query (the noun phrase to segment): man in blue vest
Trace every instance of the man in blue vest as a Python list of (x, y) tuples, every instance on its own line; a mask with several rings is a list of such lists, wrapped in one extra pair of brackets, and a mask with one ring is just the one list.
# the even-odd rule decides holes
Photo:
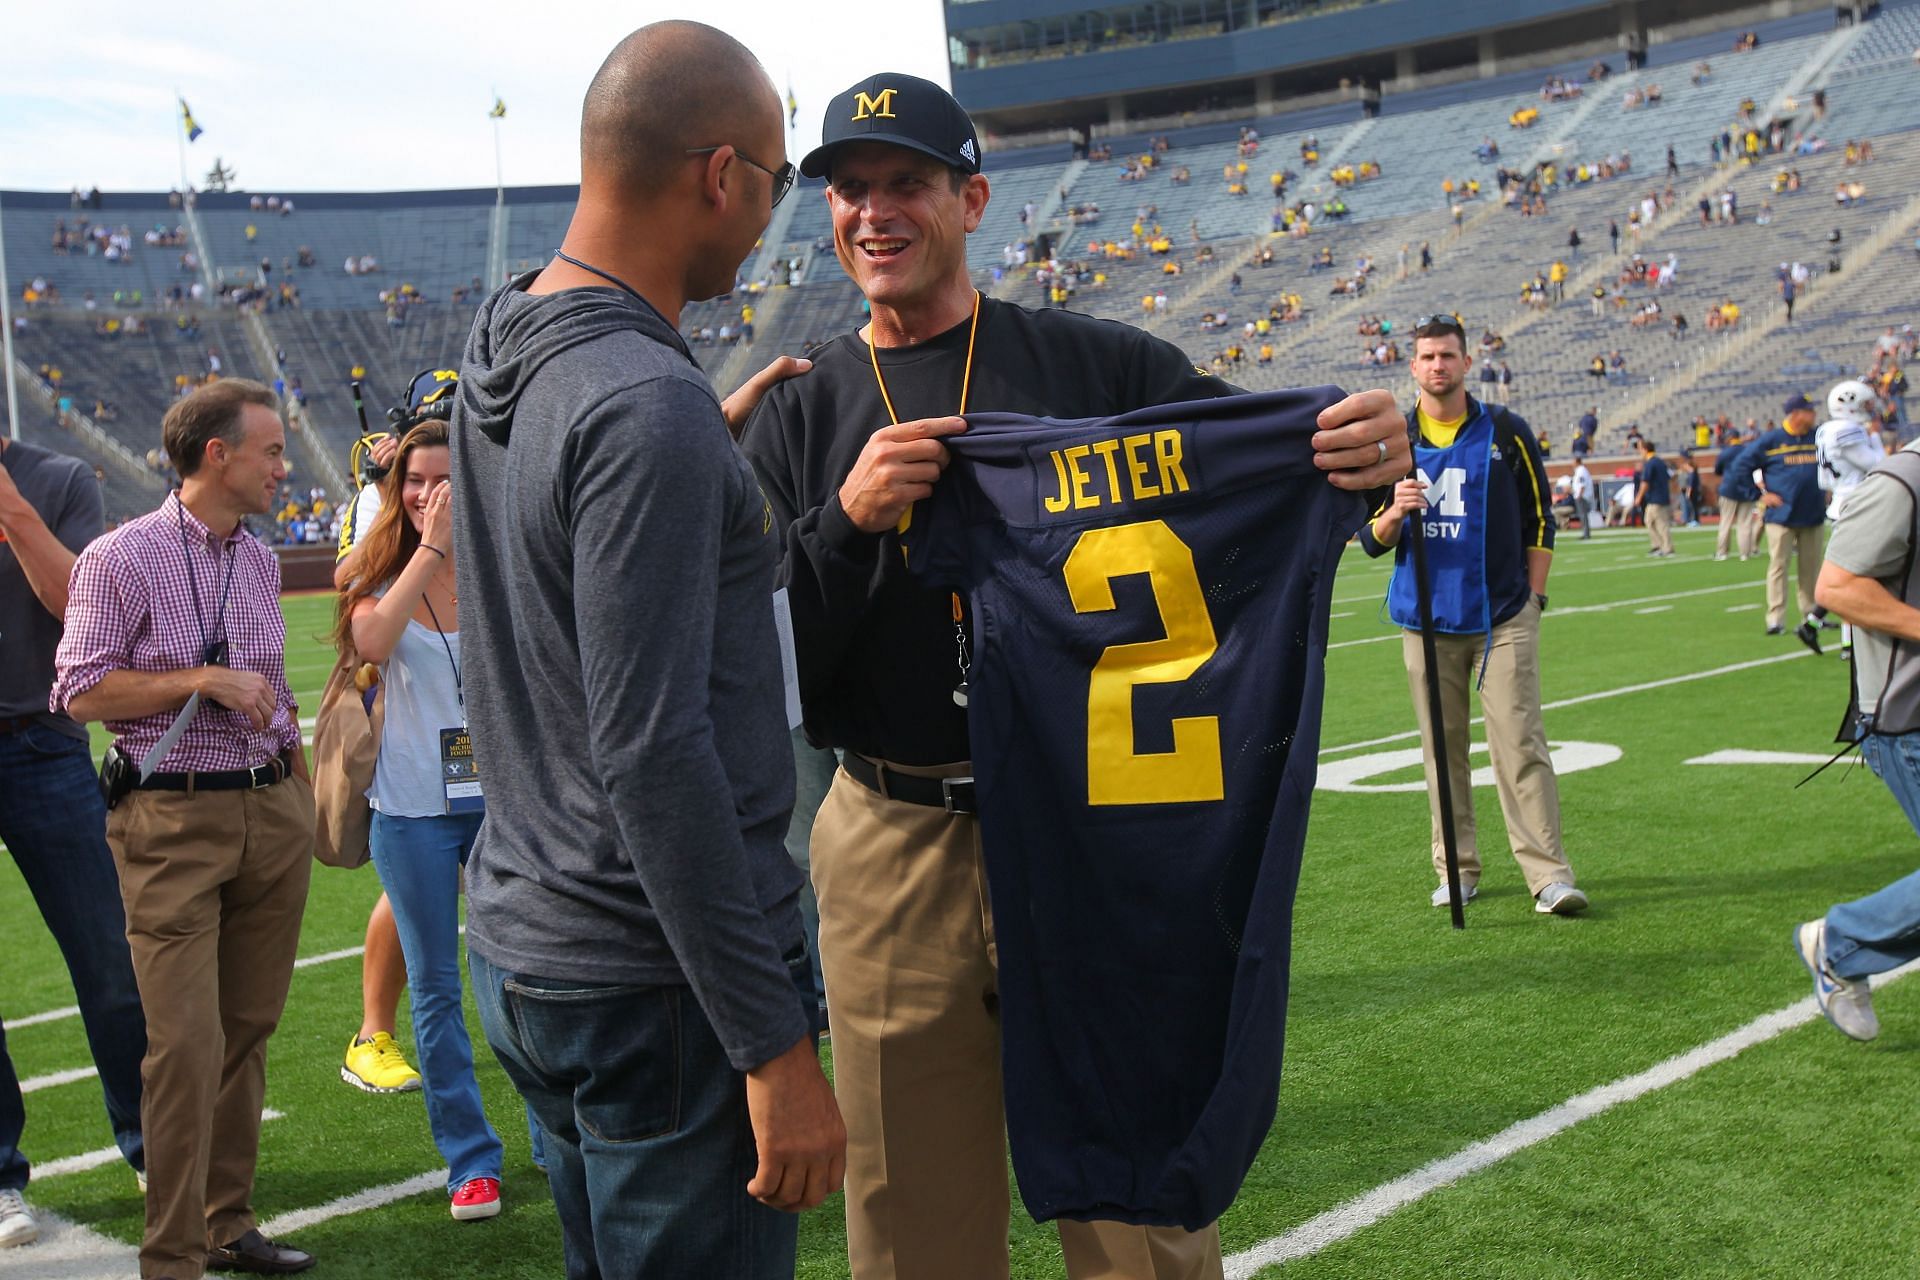
[[(1405, 517), (1420, 512), (1426, 539), (1445, 737), (1455, 820), (1462, 902), (1474, 899), (1481, 872), (1471, 795), (1469, 685), (1479, 683), (1487, 742), (1511, 846), (1539, 913), (1573, 915), (1589, 905), (1563, 850), (1557, 786), (1541, 714), (1539, 633), (1554, 539), (1549, 482), (1529, 425), (1503, 407), (1487, 408), (1466, 394), (1465, 331), (1455, 316), (1425, 316), (1415, 325), (1412, 369), (1421, 393), (1415, 410), (1417, 479), (1404, 480), (1361, 534), (1362, 546), (1375, 557), (1401, 546)], [(1399, 549), (1388, 595), (1389, 614), (1405, 631), (1403, 651), (1425, 751), (1434, 865), (1442, 882), (1430, 898), (1435, 907), (1449, 904), (1424, 656), (1410, 557)]]

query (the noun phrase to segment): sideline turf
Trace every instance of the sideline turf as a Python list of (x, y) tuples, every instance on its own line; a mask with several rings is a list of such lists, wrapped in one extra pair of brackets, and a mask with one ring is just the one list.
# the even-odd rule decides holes
[[(1883, 788), (1862, 769), (1835, 769), (1796, 792), (1804, 768), (1683, 766), (1683, 760), (1724, 747), (1814, 752), (1827, 744), (1845, 698), (1845, 667), (1811, 657), (1547, 712), (1550, 738), (1615, 744), (1620, 760), (1561, 780), (1569, 853), (1595, 908), (1578, 921), (1536, 917), (1509, 854), (1492, 788), (1475, 791), (1487, 873), (1462, 935), (1428, 905), (1425, 800), (1419, 793), (1317, 794), (1297, 911), (1288, 1061), (1277, 1123), (1222, 1232), (1229, 1251), (1244, 1248), (1593, 1086), (1638, 1071), (1807, 994), (1804, 973), (1786, 940), (1792, 925), (1914, 869), (1914, 838)], [(1285, 1269), (1310, 1277), (1895, 1275), (1920, 1254), (1909, 1175), (1920, 1147), (1908, 1118), (1909, 1056), (1920, 1044), (1920, 980), (1882, 996), (1882, 1040), (1854, 1046), (1819, 1022), (1561, 1135)], [(1709, 534), (1677, 531), (1678, 557), (1650, 563), (1637, 536), (1562, 543), (1542, 635), (1548, 701), (1797, 652), (1793, 639), (1764, 637), (1760, 612), (1762, 563), (1711, 563)], [(369, 1098), (338, 1083), (338, 1058), (358, 1018), (358, 961), (302, 969), (270, 1056), (268, 1103), (288, 1116), (265, 1126), (258, 1206), (269, 1217), (436, 1167), (419, 1097)], [(559, 1273), (558, 1233), (543, 1182), (529, 1164), (518, 1100), (481, 1043), (480, 1086), (508, 1150), (503, 1217), (457, 1225), (431, 1194), (326, 1224), (297, 1235), (333, 1276), (546, 1277)], [(1397, 638), (1331, 652), (1325, 745), (1404, 732), (1414, 724)], [(0, 924), (12, 952), (0, 1012), (15, 1018), (73, 1002), (62, 966), (10, 863), (0, 859)], [(109, 1143), (96, 1086), (89, 1081), (31, 1094), (25, 1149), (43, 1162)], [(126, 1241), (138, 1237), (140, 1208), (123, 1166), (37, 1183), (30, 1199)], [(357, 946), (377, 885), (373, 873), (317, 869), (301, 954)], [(330, 664), (325, 598), (287, 599), (291, 681), (309, 717)], [(1334, 642), (1393, 634), (1377, 616), (1386, 572), (1354, 552), (1341, 569)], [(89, 1058), (77, 1019), (14, 1031), (7, 1040), (23, 1078), (81, 1065)], [(838, 1199), (802, 1219), (800, 1275), (817, 1280), (846, 1274)], [(1061, 1276), (1057, 1244), (1015, 1209), (1014, 1275)], [(1575, 614), (1576, 607), (1741, 584), (1747, 588)], [(0, 1254), (0, 1276), (31, 1275), (30, 1254)], [(1413, 767), (1371, 781), (1416, 781)]]

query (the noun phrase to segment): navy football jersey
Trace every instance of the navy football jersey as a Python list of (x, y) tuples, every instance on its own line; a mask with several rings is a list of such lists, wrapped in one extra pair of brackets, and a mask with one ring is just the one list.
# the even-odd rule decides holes
[(1344, 393), (1320, 388), (1163, 406), (1106, 419), (1056, 421), (1001, 414), (970, 414), (945, 476), (905, 520), (900, 539), (910, 569), (966, 594), (973, 620), (968, 722), (998, 950), (1006, 1105), (1015, 1174), (1032, 1215), (1202, 1228), (1230, 1205), (1274, 1117), (1282, 1055), (1293, 901), (1316, 766), (1330, 593), (1341, 548), (1365, 517), (1361, 497), (1335, 489), (1311, 463), (1316, 414)]

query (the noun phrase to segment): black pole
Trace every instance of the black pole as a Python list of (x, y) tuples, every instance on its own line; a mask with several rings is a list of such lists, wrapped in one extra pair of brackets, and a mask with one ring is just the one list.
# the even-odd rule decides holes
[(1426, 559), (1423, 510), (1410, 516), (1403, 524), (1404, 536), (1408, 538), (1415, 583), (1424, 661), (1431, 748), (1433, 752), (1451, 918), (1454, 929), (1465, 929), (1464, 907), (1459, 875), (1456, 823), (1452, 799), (1433, 617), (1431, 588)]
[(360, 433), (363, 438), (371, 432), (363, 401), (361, 382), (357, 379), (353, 379), (350, 384), (354, 407), (358, 416)]

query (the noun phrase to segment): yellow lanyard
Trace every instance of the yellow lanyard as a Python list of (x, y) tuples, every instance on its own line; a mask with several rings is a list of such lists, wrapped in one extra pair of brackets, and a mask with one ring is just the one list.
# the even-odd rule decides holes
[[(960, 680), (952, 694), (954, 703), (964, 709), (968, 704), (970, 659), (962, 602), (957, 592), (951, 594), (951, 610), (956, 634), (957, 658)], [(980, 309), (981, 295), (976, 288), (972, 312), (962, 390), (958, 414), (964, 415), (968, 398)], [(867, 333), (870, 358), (875, 376), (892, 425), (899, 425), (899, 420), (891, 400), (877, 357), (870, 322)], [(911, 507), (902, 517), (898, 528), (904, 533), (911, 519)]]
[[(967, 404), (980, 309), (981, 294), (976, 289), (973, 306), (965, 368), (963, 374), (963, 385), (958, 414), (964, 415)], [(891, 400), (877, 357), (877, 352), (872, 335), (873, 331), (871, 321), (867, 328), (867, 339), (873, 370), (892, 425), (899, 425), (899, 420)]]

